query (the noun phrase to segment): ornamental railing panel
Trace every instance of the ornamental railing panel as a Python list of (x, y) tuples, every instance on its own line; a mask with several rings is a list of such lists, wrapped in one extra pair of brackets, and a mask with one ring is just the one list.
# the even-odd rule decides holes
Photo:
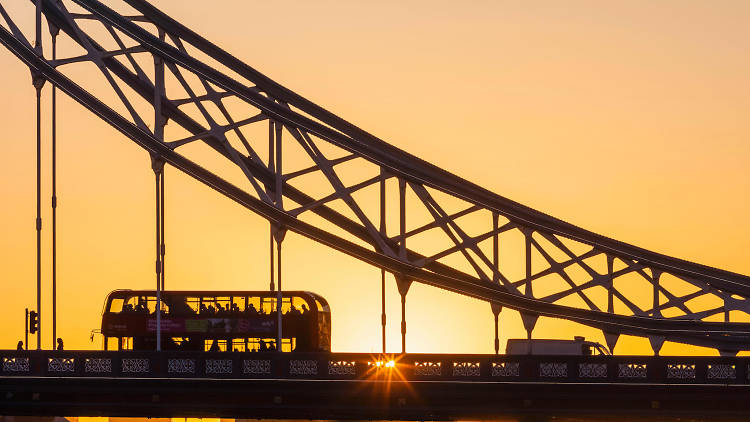
[(271, 361), (266, 359), (244, 359), (243, 362), (243, 374), (250, 375), (271, 375)]
[[(25, 26), (36, 2), (14, 1), (10, 14), (3, 6), (0, 18), (0, 43), (30, 68), (37, 82), (48, 81), (149, 153), (157, 167), (165, 162), (272, 222), (275, 226), (308, 237), (401, 277), (521, 311), (531, 332), (538, 316), (565, 319), (603, 330), (614, 344), (622, 334), (647, 337), (656, 352), (666, 340), (734, 352), (749, 349), (750, 278), (646, 250), (584, 229), (498, 195), (389, 144), (273, 81), (143, 0), (40, 0), (41, 11), (50, 25), (60, 29), (61, 56), (53, 58), (24, 34), (36, 33)], [(392, 208), (386, 204), (398, 204), (398, 229), (382, 224), (381, 210)], [(103, 78), (100, 84), (74, 70), (80, 65), (92, 66)], [(498, 258), (499, 245), (513, 252)], [(299, 157), (293, 163), (280, 157)]]
[(84, 373), (90, 373), (103, 374), (101, 373), (112, 374), (112, 358), (85, 358), (84, 365)]
[(492, 362), (491, 367), (491, 376), (496, 377), (520, 377), (520, 366), (519, 362)]

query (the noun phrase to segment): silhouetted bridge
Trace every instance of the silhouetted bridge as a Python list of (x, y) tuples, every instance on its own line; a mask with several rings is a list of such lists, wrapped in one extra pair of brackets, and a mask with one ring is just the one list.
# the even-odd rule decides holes
[(722, 357), (568, 356), (453, 355), (415, 354), (389, 356), (362, 354), (197, 353), (181, 352), (25, 352), (7, 351), (2, 354), (2, 376), (0, 380), (0, 414), (141, 416), (160, 417), (215, 416), (219, 417), (328, 419), (335, 418), (380, 419), (496, 418), (505, 415), (588, 415), (605, 414), (644, 415), (741, 415), (750, 409), (746, 394), (750, 385), (750, 358)]

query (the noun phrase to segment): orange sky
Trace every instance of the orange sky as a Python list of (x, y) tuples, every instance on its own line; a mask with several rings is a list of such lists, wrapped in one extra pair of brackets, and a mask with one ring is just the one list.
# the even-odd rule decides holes
[[(750, 5), (746, 2), (651, 1), (493, 2), (266, 2), (224, 1), (219, 11), (213, 2), (161, 0), (158, 7), (272, 78), (385, 140), (502, 195), (594, 231), (663, 253), (750, 275), (749, 169), (750, 50)], [(59, 332), (69, 348), (99, 348), (101, 342), (89, 343), (89, 330), (98, 328), (104, 296), (114, 288), (151, 288), (153, 284), (153, 176), (146, 153), (68, 98), (59, 98)], [(267, 222), (171, 168), (167, 170), (167, 287), (185, 289), (264, 289), (268, 287)], [(2, 149), (0, 156), (0, 270), (5, 294), (0, 299), (0, 347), (12, 348), (23, 333), (23, 308), (35, 306), (34, 231), (34, 96), (27, 69), (4, 49), (0, 49)], [(333, 349), (339, 351), (379, 351), (380, 276), (378, 270), (292, 234), (284, 241), (284, 288), (313, 290), (327, 296), (333, 311)], [(407, 298), (408, 350), (416, 352), (492, 352), (492, 318), (487, 304), (414, 284)], [(580, 333), (599, 340), (596, 331), (542, 318), (534, 336), (568, 338)], [(389, 349), (400, 350), (398, 295), (392, 281), (389, 285)], [(517, 312), (502, 311), (502, 339), (524, 336)], [(49, 266), (44, 270), (44, 346), (50, 347)], [(50, 245), (49, 167), (44, 167), (45, 245)], [(646, 340), (623, 339), (617, 353), (649, 353)], [(12, 15), (32, 18), (30, 7), (4, 3)], [(662, 353), (691, 353), (697, 350), (667, 344)], [(50, 158), (47, 136), (43, 160)]]

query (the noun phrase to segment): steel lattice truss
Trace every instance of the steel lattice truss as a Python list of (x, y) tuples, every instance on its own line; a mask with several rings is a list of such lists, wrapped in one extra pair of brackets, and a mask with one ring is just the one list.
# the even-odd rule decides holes
[[(592, 233), (494, 194), (388, 144), (279, 85), (142, 0), (112, 0), (107, 6), (96, 0), (42, 0), (42, 14), (76, 53), (53, 60), (38, 53), (3, 7), (0, 41), (31, 68), (33, 74), (49, 81), (149, 152), (156, 161), (163, 160), (266, 218), (277, 227), (301, 234), (394, 274), (402, 284), (417, 281), (521, 311), (526, 328), (531, 331), (538, 316), (563, 318), (603, 330), (611, 346), (620, 334), (648, 337), (656, 351), (665, 340), (712, 347), (728, 353), (749, 349), (750, 325), (738, 321), (750, 315), (750, 278), (662, 255)], [(98, 82), (81, 79), (75, 69), (94, 65), (103, 78)]]

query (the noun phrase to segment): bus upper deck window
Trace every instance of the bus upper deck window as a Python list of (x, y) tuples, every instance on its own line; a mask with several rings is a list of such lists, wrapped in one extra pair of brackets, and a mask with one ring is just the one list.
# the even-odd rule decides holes
[(294, 298), (288, 297), (282, 297), (282, 314), (283, 312), (285, 314), (289, 312), (292, 306), (292, 299)]
[(200, 309), (200, 305), (201, 301), (199, 297), (191, 296), (185, 298), (185, 303), (189, 306), (193, 313), (198, 313)]
[(319, 311), (328, 311), (327, 306), (321, 302), (322, 301), (316, 299), (317, 309)]
[(107, 310), (107, 312), (112, 312), (117, 313), (121, 312), (123, 308), (124, 300), (121, 298), (113, 298)]

